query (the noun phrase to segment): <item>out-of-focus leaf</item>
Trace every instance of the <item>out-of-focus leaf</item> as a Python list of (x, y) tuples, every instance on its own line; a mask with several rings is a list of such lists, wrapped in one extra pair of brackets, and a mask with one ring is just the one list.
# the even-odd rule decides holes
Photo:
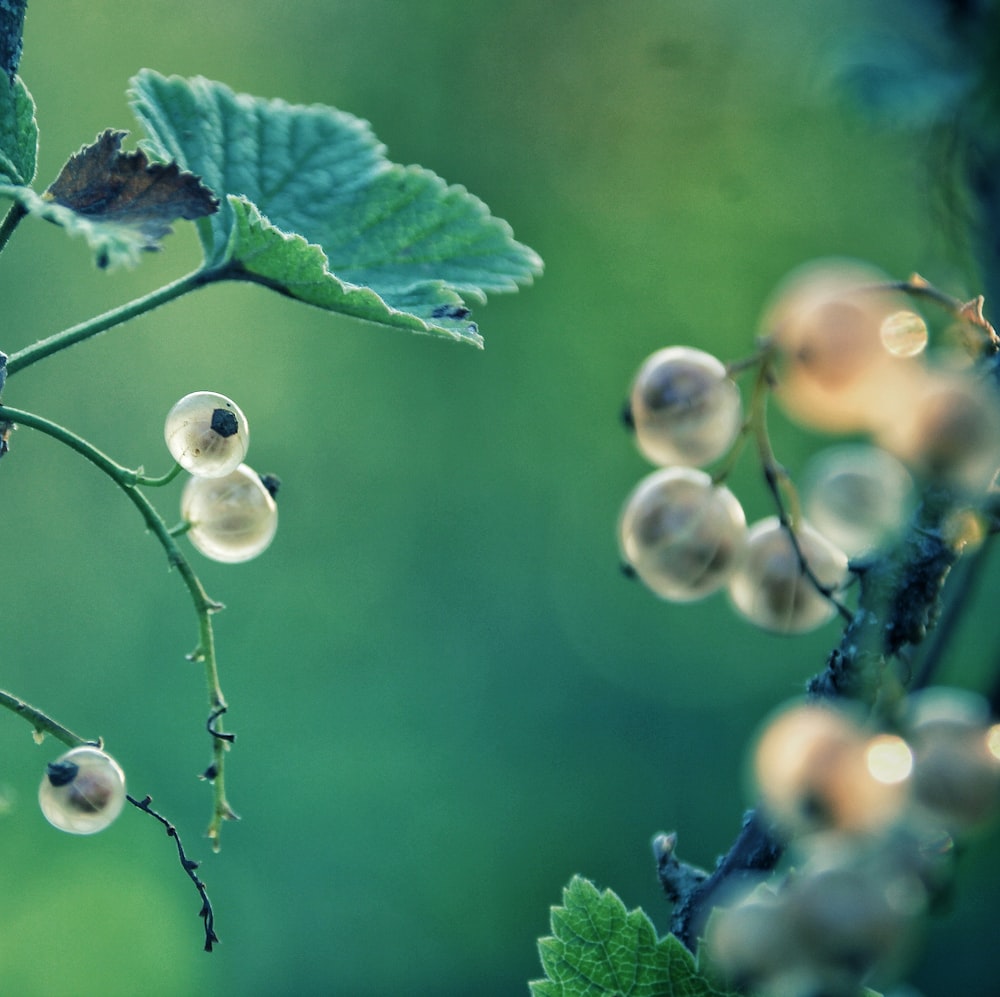
[(842, 93), (878, 124), (904, 128), (926, 128), (948, 118), (966, 95), (975, 79), (970, 67), (944, 64), (930, 51), (905, 39), (872, 34), (839, 44), (833, 60), (831, 75), (834, 88)]
[(0, 73), (0, 178), (16, 185), (29, 185), (35, 177), (38, 140), (38, 133), (33, 99), (22, 81), (17, 77), (10, 81), (5, 74)]
[(367, 123), (330, 107), (294, 105), (235, 93), (224, 85), (200, 78), (168, 78), (144, 69), (132, 82), (132, 104), (150, 139), (144, 146), (157, 158), (175, 161), (201, 176), (217, 195), (226, 199), (219, 214), (199, 225), (207, 267), (226, 276), (249, 278), (317, 306), (382, 323), (482, 344), (474, 323), (469, 322), (466, 300), (483, 301), (487, 292), (513, 291), (541, 272), (541, 261), (531, 249), (515, 241), (508, 224), (491, 216), (485, 205), (461, 187), (449, 186), (428, 170), (391, 164)]

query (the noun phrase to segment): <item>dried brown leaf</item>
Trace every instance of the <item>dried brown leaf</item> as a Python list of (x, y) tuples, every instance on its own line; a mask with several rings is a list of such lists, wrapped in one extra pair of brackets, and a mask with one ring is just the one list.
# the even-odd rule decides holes
[(159, 240), (171, 232), (170, 224), (178, 219), (193, 220), (218, 211), (219, 201), (197, 175), (181, 170), (176, 162), (160, 163), (150, 162), (143, 151), (121, 152), (121, 144), (126, 132), (106, 129), (92, 145), (86, 146), (70, 158), (46, 193), (46, 198), (90, 219), (128, 226), (141, 232), (146, 241), (144, 248), (158, 249)]

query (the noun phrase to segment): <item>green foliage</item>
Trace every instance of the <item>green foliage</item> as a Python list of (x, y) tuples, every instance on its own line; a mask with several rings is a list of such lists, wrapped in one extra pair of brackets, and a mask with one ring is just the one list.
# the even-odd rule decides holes
[(16, 185), (28, 185), (35, 177), (38, 136), (34, 102), (23, 82), (16, 76), (12, 82), (0, 74), (0, 177)]
[(699, 973), (692, 954), (671, 934), (659, 940), (653, 925), (642, 910), (627, 911), (620, 898), (609, 889), (602, 893), (588, 880), (575, 876), (564, 892), (563, 907), (552, 907), (551, 922), (553, 936), (539, 940), (539, 951), (547, 979), (530, 983), (532, 997), (594, 997), (616, 995), (635, 997), (724, 997), (731, 992), (718, 990)]
[(542, 261), (531, 249), (515, 241), (510, 227), (461, 186), (449, 186), (427, 169), (391, 164), (367, 123), (328, 106), (300, 106), (238, 94), (221, 84), (199, 78), (185, 80), (144, 70), (132, 82), (132, 106), (150, 136), (138, 152), (121, 152), (122, 132), (108, 131), (68, 160), (54, 183), (41, 195), (28, 186), (34, 177), (38, 135), (33, 102), (20, 80), (0, 85), (0, 181), (0, 194), (16, 200), (22, 212), (47, 220), (86, 240), (102, 269), (136, 264), (143, 250), (156, 249), (175, 219), (198, 219), (203, 250), (202, 283), (228, 279), (251, 280), (314, 306), (381, 324), (483, 345), (466, 301), (482, 303), (488, 292), (512, 292), (541, 273)]
[(464, 298), (482, 301), (487, 291), (512, 291), (541, 271), (541, 261), (532, 250), (514, 241), (509, 225), (490, 216), (485, 205), (460, 187), (450, 187), (427, 169), (390, 164), (366, 122), (324, 105), (305, 107), (233, 93), (224, 85), (200, 78), (185, 80), (144, 70), (132, 82), (132, 104), (150, 139), (144, 145), (153, 155), (198, 174), (224, 202), (219, 213), (199, 224), (206, 265), (228, 276), (249, 278), (311, 304), (377, 322), (482, 344), (476, 327), (469, 320)]

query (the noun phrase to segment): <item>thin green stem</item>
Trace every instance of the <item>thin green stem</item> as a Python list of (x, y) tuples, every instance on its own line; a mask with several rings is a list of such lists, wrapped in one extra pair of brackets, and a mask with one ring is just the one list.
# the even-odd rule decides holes
[(171, 470), (162, 476), (150, 477), (138, 472), (135, 484), (146, 487), (159, 487), (167, 485), (175, 479), (182, 470), (181, 464), (175, 463)]
[(139, 472), (128, 468), (118, 463), (87, 441), (64, 427), (41, 416), (5, 405), (0, 405), (0, 417), (6, 422), (35, 429), (57, 440), (82, 455), (122, 487), (129, 488), (137, 483), (140, 476)]
[(8, 210), (0, 226), (0, 253), (5, 248), (11, 236), (20, 222), (28, 213), (27, 209), (22, 205), (20, 201), (14, 201)]
[(755, 382), (747, 420), (756, 440), (759, 458), (765, 481), (774, 501), (779, 522), (789, 538), (801, 572), (821, 595), (826, 598), (846, 622), (852, 622), (853, 614), (836, 596), (835, 590), (821, 582), (806, 559), (797, 532), (802, 519), (801, 506), (798, 493), (786, 470), (776, 459), (769, 436), (767, 424), (767, 401), (774, 381), (773, 355), (767, 354), (763, 359)]
[(95, 743), (84, 738), (60, 724), (43, 712), (8, 692), (0, 689), (0, 706), (24, 718), (34, 727), (36, 740), (40, 741), (45, 734), (49, 734), (65, 745), (71, 748)]
[(220, 278), (215, 271), (199, 269), (143, 296), (37, 342), (32, 345), (14, 353), (8, 357), (7, 372), (11, 375), (44, 358), (135, 318)]
[(759, 436), (760, 428), (766, 424), (766, 414), (765, 410), (774, 350), (773, 345), (768, 341), (763, 341), (752, 354), (737, 361), (730, 362), (726, 366), (727, 375), (732, 378), (752, 368), (757, 367), (757, 374), (754, 384), (748, 413), (741, 426), (737, 436), (722, 462), (713, 474), (712, 480), (714, 485), (722, 484), (735, 466), (751, 435)]
[[(114, 461), (87, 441), (61, 426), (34, 414), (0, 404), (0, 415), (5, 421), (35, 429), (70, 447), (100, 469), (115, 482), (141, 514), (148, 528), (156, 537), (166, 554), (170, 566), (178, 571), (190, 595), (198, 621), (199, 634), (198, 645), (190, 659), (203, 663), (206, 673), (210, 708), (214, 720), (226, 710), (226, 704), (219, 678), (211, 616), (223, 606), (209, 597), (200, 580), (178, 546), (165, 522), (147, 497), (137, 486), (139, 474)], [(213, 763), (214, 809), (208, 832), (214, 848), (218, 851), (221, 822), (236, 818), (225, 796), (224, 760), (231, 738), (222, 736), (221, 727), (213, 730)]]

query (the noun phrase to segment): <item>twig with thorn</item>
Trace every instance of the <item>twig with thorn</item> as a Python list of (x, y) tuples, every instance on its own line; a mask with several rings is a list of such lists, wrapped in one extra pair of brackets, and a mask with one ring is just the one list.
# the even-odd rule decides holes
[(188, 858), (175, 826), (161, 814), (151, 808), (152, 797), (147, 795), (140, 801), (127, 794), (127, 801), (140, 810), (154, 818), (163, 825), (168, 836), (175, 842), (180, 863), (184, 871), (194, 884), (202, 900), (202, 906), (199, 916), (203, 919), (205, 934), (205, 952), (211, 952), (219, 939), (214, 929), (214, 912), (204, 883), (197, 874), (198, 862)]

